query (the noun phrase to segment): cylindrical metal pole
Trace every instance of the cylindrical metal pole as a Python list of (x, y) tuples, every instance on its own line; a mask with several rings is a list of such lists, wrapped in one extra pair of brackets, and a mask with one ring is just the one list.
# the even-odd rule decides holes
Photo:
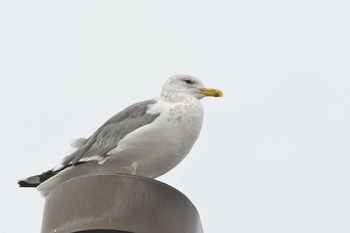
[(185, 195), (170, 186), (155, 180), (131, 175), (119, 174), (101, 175), (77, 178), (64, 183), (52, 190), (46, 198), (43, 217), (42, 228), (42, 233), (118, 233), (203, 233), (199, 215), (195, 207)]

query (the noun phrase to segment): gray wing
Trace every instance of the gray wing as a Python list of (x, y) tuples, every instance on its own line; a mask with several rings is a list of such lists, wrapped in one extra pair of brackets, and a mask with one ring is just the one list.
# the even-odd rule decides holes
[(84, 161), (88, 161), (90, 157), (97, 156), (101, 158), (101, 159), (107, 156), (108, 152), (117, 147), (119, 141), (123, 139), (126, 135), (139, 128), (148, 124), (152, 123), (160, 114), (150, 114), (146, 113), (149, 105), (156, 103), (156, 100), (149, 100), (140, 102), (130, 106), (122, 111), (118, 113), (111, 118), (98, 129), (94, 134), (84, 141), (85, 140), (80, 141), (83, 143), (78, 150), (64, 158), (60, 166), (60, 170), (70, 165), (74, 165), (80, 162)]

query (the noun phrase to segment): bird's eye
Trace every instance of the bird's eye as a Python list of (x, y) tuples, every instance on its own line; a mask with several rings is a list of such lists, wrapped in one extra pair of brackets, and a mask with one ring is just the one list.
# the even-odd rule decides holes
[(189, 79), (184, 79), (186, 80), (182, 80), (188, 84), (194, 84), (194, 81), (193, 81)]

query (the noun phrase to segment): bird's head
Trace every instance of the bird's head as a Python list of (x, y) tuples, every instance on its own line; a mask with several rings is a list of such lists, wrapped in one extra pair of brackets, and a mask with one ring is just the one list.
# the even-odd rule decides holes
[(162, 94), (163, 96), (168, 95), (179, 94), (183, 94), (192, 96), (198, 99), (199, 100), (207, 96), (218, 97), (222, 97), (223, 95), (222, 91), (221, 91), (217, 89), (210, 88), (206, 88), (202, 82), (198, 78), (188, 75), (176, 75), (171, 77), (167, 80), (163, 86), (162, 90)]

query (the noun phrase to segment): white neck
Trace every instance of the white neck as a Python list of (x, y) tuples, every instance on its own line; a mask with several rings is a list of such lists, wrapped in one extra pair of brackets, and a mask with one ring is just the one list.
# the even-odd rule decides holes
[(177, 102), (189, 102), (198, 101), (198, 99), (197, 99), (191, 95), (185, 93), (177, 92), (171, 92), (163, 90), (161, 93), (160, 98), (165, 101), (168, 102), (176, 103)]

